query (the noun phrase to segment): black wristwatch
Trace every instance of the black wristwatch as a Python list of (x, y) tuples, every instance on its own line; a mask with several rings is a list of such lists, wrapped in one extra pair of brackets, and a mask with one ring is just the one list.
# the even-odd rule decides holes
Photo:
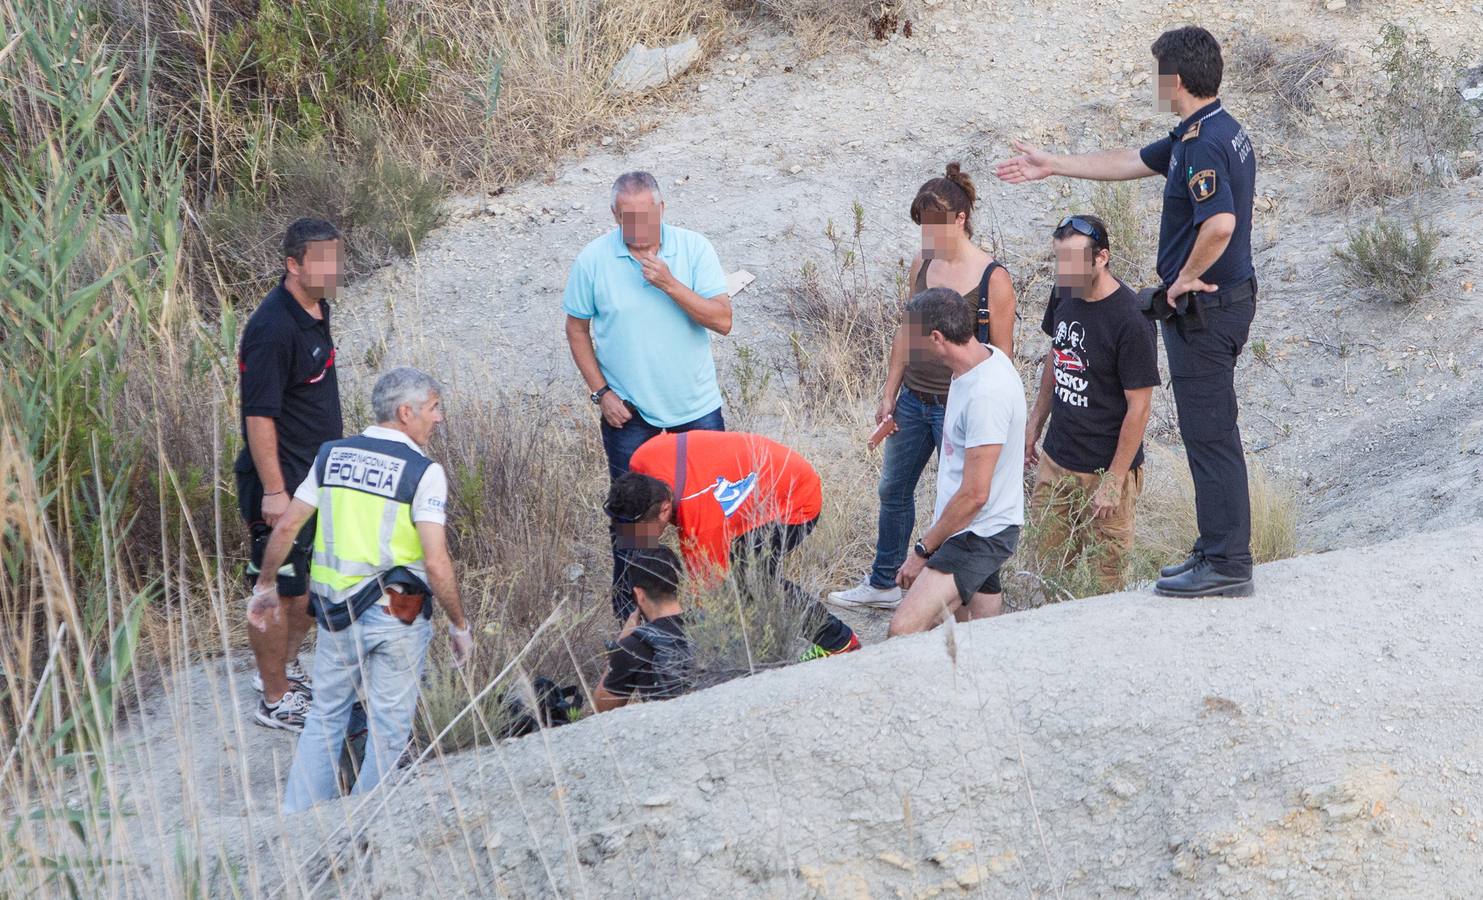
[(593, 404), (599, 404), (603, 396), (611, 390), (611, 386), (605, 385), (604, 386), (590, 394), (590, 399)]
[(913, 548), (913, 552), (923, 559), (930, 559), (932, 555), (921, 540), (915, 542)]

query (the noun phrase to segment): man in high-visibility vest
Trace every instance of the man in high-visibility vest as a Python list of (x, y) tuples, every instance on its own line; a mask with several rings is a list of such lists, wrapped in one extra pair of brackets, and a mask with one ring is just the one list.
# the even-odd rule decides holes
[[(361, 794), (373, 789), (396, 764), (408, 740), (431, 632), (431, 598), (435, 597), (448, 617), (454, 665), (463, 665), (472, 650), (472, 636), (463, 612), (445, 535), (446, 473), (421, 451), (443, 418), (438, 382), (416, 369), (404, 367), (388, 371), (374, 385), (371, 404), (380, 423), (351, 438), (324, 443), (289, 507), (276, 524), (264, 556), (263, 573), (276, 573), (304, 521), (319, 511), (310, 576), (311, 606), (319, 625), (313, 673), (316, 690), (289, 774), (283, 804), (283, 812), (295, 812), (338, 795), (337, 768), (347, 723), (358, 692), (365, 695), (370, 728), (364, 763), (351, 793)], [(259, 578), (248, 604), (248, 622), (261, 629), (282, 614), (275, 580)]]

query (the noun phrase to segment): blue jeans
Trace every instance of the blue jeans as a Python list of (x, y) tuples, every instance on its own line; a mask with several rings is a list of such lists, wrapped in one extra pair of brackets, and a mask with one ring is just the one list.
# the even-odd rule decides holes
[(869, 576), (869, 583), (876, 588), (893, 587), (899, 569), (905, 560), (916, 519), (915, 490), (926, 465), (941, 444), (945, 407), (924, 403), (904, 387), (897, 396), (894, 415), (898, 430), (885, 440), (881, 476), (878, 487), (879, 500), (878, 537), (875, 558)]
[[(600, 426), (611, 482), (628, 472), (631, 457), (643, 443), (665, 431), (676, 433), (699, 430), (712, 431), (726, 431), (721, 407), (712, 412), (695, 420), (667, 429), (661, 429), (648, 423), (636, 414), (621, 428), (613, 428), (603, 419)], [(621, 621), (625, 620), (637, 606), (626, 581), (626, 570), (633, 551), (617, 545), (618, 532), (614, 524), (610, 522), (609, 532), (613, 550), (613, 567), (611, 600), (615, 616)]]
[(378, 604), (339, 633), (318, 628), (313, 675), (314, 695), (289, 773), (282, 806), (284, 813), (298, 812), (339, 795), (337, 771), (347, 727), (359, 691), (366, 696), (369, 729), (364, 762), (351, 794), (360, 795), (373, 789), (393, 769), (406, 747), (419, 692), (420, 678), (432, 632), (431, 620), (419, 617), (414, 624), (406, 625)]
[(600, 420), (601, 433), (611, 481), (615, 480), (628, 471), (631, 457), (643, 443), (664, 432), (678, 433), (696, 430), (726, 431), (721, 407), (712, 412), (690, 422), (664, 429), (651, 425), (636, 413), (620, 428), (613, 428), (604, 420)]

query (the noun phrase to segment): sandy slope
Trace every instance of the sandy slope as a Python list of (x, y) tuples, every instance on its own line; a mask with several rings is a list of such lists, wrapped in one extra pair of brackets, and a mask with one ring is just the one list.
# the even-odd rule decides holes
[[(1448, 52), (1483, 46), (1483, 4), (1431, 2), (1354, 3), (1335, 13), (1310, 0), (1254, 4), (1102, 4), (1094, 21), (1075, 3), (961, 1), (933, 3), (911, 38), (803, 61), (783, 38), (754, 36), (687, 83), (694, 92), (612, 142), (492, 199), (467, 198), (455, 220), (425, 241), (416, 259), (390, 267), (347, 289), (341, 340), (349, 376), (368, 377), (367, 350), (385, 340), (385, 363), (418, 360), (472, 391), (488, 387), (568, 397), (581, 414), (584, 392), (561, 337), (560, 297), (568, 264), (584, 243), (611, 227), (606, 190), (617, 173), (637, 166), (654, 170), (667, 192), (669, 220), (709, 235), (728, 269), (748, 269), (759, 279), (739, 300), (735, 330), (715, 351), (724, 374), (741, 346), (786, 361), (789, 325), (777, 306), (804, 261), (826, 255), (825, 222), (847, 223), (853, 199), (866, 209), (865, 246), (883, 286), (917, 245), (906, 211), (916, 186), (958, 158), (981, 183), (979, 235), (996, 242), (1022, 290), (1021, 352), (1044, 353), (1038, 325), (1044, 297), (1048, 227), (1068, 208), (1085, 208), (1088, 187), (1065, 180), (1015, 188), (997, 183), (989, 171), (1014, 136), (1075, 150), (1141, 145), (1175, 124), (1151, 110), (1145, 72), (1148, 42), (1165, 25), (1201, 20), (1232, 46), (1241, 30), (1332, 40), (1356, 60), (1389, 20), (1420, 30)], [(1373, 219), (1375, 209), (1316, 215), (1313, 203), (1332, 188), (1316, 170), (1325, 144), (1350, 140), (1367, 128), (1361, 101), (1348, 92), (1368, 75), (1345, 76), (1319, 98), (1319, 114), (1296, 129), (1277, 124), (1269, 97), (1248, 95), (1232, 73), (1225, 99), (1252, 132), (1261, 162), (1254, 241), (1262, 293), (1252, 339), (1270, 350), (1265, 363), (1248, 356), (1239, 377), (1248, 447), (1296, 481), (1307, 498), (1302, 542), (1312, 548), (1352, 545), (1483, 516), (1483, 403), (1472, 385), (1483, 370), (1483, 236), (1476, 227), (1483, 177), (1396, 204), (1395, 215), (1422, 210), (1446, 231), (1447, 269), (1436, 297), (1419, 309), (1400, 309), (1343, 287), (1331, 252), (1350, 226)], [(1158, 185), (1151, 178), (1138, 187), (1155, 222)], [(1172, 422), (1172, 398), (1159, 397), (1156, 418)]]
[[(679, 701), (620, 712), (534, 739), (430, 765), (369, 824), (368, 841), (327, 896), (828, 896), (1035, 895), (1472, 897), (1483, 893), (1483, 790), (1479, 592), (1483, 528), (1474, 526), (1265, 567), (1255, 601), (1179, 603), (1119, 594), (958, 629), (954, 663), (941, 632), (726, 685)], [(1449, 49), (1471, 40), (1483, 10), (1465, 3), (1355, 3), (1341, 16), (1310, 2), (1228, 5), (1105, 3), (1094, 21), (1080, 4), (1027, 2), (935, 3), (912, 39), (801, 62), (782, 39), (757, 36), (690, 82), (695, 94), (640, 129), (492, 200), (473, 200), (409, 260), (349, 288), (342, 306), (341, 357), (352, 381), (372, 375), (367, 351), (385, 339), (385, 364), (411, 360), (449, 374), (454, 389), (569, 393), (579, 414), (588, 412), (560, 335), (560, 292), (569, 259), (606, 225), (607, 184), (622, 169), (647, 166), (662, 176), (674, 221), (710, 235), (727, 265), (759, 276), (739, 301), (736, 333), (716, 348), (724, 372), (740, 347), (783, 353), (778, 302), (803, 261), (824, 253), (823, 222), (847, 219), (852, 198), (866, 207), (868, 249), (887, 271), (915, 247), (905, 209), (915, 185), (955, 157), (984, 185), (980, 232), (994, 235), (1026, 293), (1021, 338), (1036, 353), (1045, 230), (1058, 212), (1085, 201), (1079, 187), (991, 185), (987, 167), (1017, 134), (1072, 149), (1139, 143), (1172, 124), (1148, 111), (1140, 75), (1149, 38), (1170, 21), (1310, 32), (1357, 50), (1387, 17), (1416, 23)], [(1342, 290), (1329, 251), (1346, 226), (1373, 213), (1314, 216), (1313, 142), (1266, 123), (1260, 98), (1229, 97), (1251, 127), (1264, 163), (1256, 240), (1264, 293), (1254, 335), (1271, 349), (1268, 363), (1247, 359), (1240, 374), (1248, 446), (1303, 485), (1305, 545), (1357, 545), (1483, 517), (1483, 405), (1475, 389), (1483, 362), (1483, 288), (1483, 239), (1476, 226), (1483, 179), (1416, 198), (1449, 233), (1447, 287), (1421, 308), (1401, 311)], [(272, 811), (293, 739), (244, 724), (251, 697), (242, 660), (196, 667), (136, 717), (114, 763), (124, 778), (134, 872), (170, 893), (178, 846), (205, 848), (218, 892), (231, 865), (252, 894), (287, 881), (291, 897), (327, 869), (316, 848), (354, 809), (342, 803), (284, 822)], [(1319, 130), (1358, 127), (1342, 102)], [(1062, 83), (1036, 73), (1070, 70)]]
[[(330, 852), (311, 852), (324, 841), (342, 857), (321, 896), (886, 897), (980, 892), (986, 896), (1116, 896), (1474, 897), (1483, 891), (1479, 836), (1483, 828), (1483, 657), (1475, 638), (1483, 627), (1483, 525), (1262, 566), (1262, 594), (1253, 600), (1180, 602), (1121, 593), (873, 646), (850, 657), (790, 667), (667, 703), (645, 705), (425, 767), (374, 817), (343, 800), (285, 820), (253, 804), (213, 774), (238, 750), (266, 765), (289, 741), (250, 726), (240, 747), (158, 718), (143, 726), (134, 747), (153, 746), (155, 772), (172, 772), (176, 731), (185, 730), (196, 758), (183, 768), (192, 802), (203, 806), (196, 845), (227, 847), (226, 859), (268, 889), (287, 880), (290, 897), (328, 871)], [(148, 880), (166, 877), (178, 809), (142, 810), (128, 825), (140, 836), (133, 862)], [(188, 684), (198, 705), (212, 694), (199, 669)]]

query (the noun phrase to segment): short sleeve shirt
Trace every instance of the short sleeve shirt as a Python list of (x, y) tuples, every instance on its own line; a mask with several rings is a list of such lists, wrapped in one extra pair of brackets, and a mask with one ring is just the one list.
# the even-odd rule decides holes
[[(791, 448), (760, 435), (738, 432), (686, 431), (684, 486), (678, 492), (674, 520), (688, 572), (703, 579), (716, 578), (729, 568), (731, 543), (739, 536), (770, 523), (801, 525), (819, 517), (822, 506), (821, 478), (807, 460)], [(642, 444), (632, 457), (629, 470), (662, 480), (676, 490), (677, 445), (682, 435), (663, 433)]]
[[(669, 699), (656, 691), (661, 674), (656, 670), (654, 648), (637, 633), (630, 633), (619, 640), (616, 647), (608, 653), (608, 671), (602, 683), (603, 688), (615, 696), (626, 697), (638, 696), (653, 699)], [(654, 627), (683, 638), (684, 613), (656, 619), (651, 623)]]
[[(720, 408), (722, 401), (711, 351), (710, 332), (693, 320), (674, 300), (644, 279), (640, 264), (623, 241), (621, 230), (617, 228), (586, 245), (573, 264), (565, 289), (563, 307), (566, 315), (590, 321), (599, 366), (606, 382), (619, 397), (632, 403), (647, 422), (662, 429), (690, 423)], [(726, 276), (712, 244), (699, 233), (663, 224), (658, 255), (678, 280), (702, 297), (710, 298), (727, 292)]]
[(1157, 265), (1158, 276), (1167, 284), (1174, 282), (1189, 257), (1200, 225), (1214, 215), (1231, 212), (1236, 218), (1236, 228), (1223, 255), (1199, 277), (1221, 287), (1238, 285), (1255, 276), (1250, 247), (1256, 164), (1255, 152), (1246, 131), (1217, 100), (1196, 111), (1165, 137), (1146, 146), (1139, 153), (1144, 164), (1154, 171), (1166, 173)]
[(330, 330), (330, 303), (320, 301), (321, 318), (315, 318), (302, 307), (281, 283), (267, 295), (245, 325), (239, 350), (240, 400), (244, 446), (236, 462), (236, 471), (246, 473), (254, 470), (250, 449), (246, 444), (246, 416), (272, 418), (276, 424), (278, 455), (287, 489), (291, 492), (310, 469), (321, 444), (344, 437), (335, 360), (336, 353)]
[[(1041, 327), (1052, 340), (1051, 359), (1053, 378), (1051, 415), (1043, 446), (1044, 452), (1061, 467), (1086, 474), (1108, 469), (1113, 461), (1127, 407), (1126, 391), (1156, 386), (1159, 382), (1156, 333), (1152, 320), (1140, 312), (1136, 295), (1121, 282), (1111, 295), (1093, 302), (1052, 292)], [(1144, 460), (1141, 442), (1130, 468), (1139, 468)]]
[[(426, 522), (446, 525), (447, 477), (444, 469), (439, 463), (431, 463), (425, 471), (414, 495), (411, 512), (412, 522)], [(318, 509), (319, 503), (319, 487), (317, 474), (312, 466), (294, 493), (294, 498)], [(403, 432), (380, 426), (371, 426), (363, 432), (365, 437), (399, 442), (424, 455), (423, 450)]]
[(949, 501), (962, 485), (967, 449), (996, 444), (1003, 445), (992, 476), (989, 498), (966, 527), (957, 533), (972, 532), (986, 539), (1011, 526), (1023, 525), (1023, 478), (1026, 407), (1023, 386), (1017, 371), (1003, 352), (991, 348), (991, 357), (952, 381), (946, 404), (939, 460), (935, 519), (940, 518)]

